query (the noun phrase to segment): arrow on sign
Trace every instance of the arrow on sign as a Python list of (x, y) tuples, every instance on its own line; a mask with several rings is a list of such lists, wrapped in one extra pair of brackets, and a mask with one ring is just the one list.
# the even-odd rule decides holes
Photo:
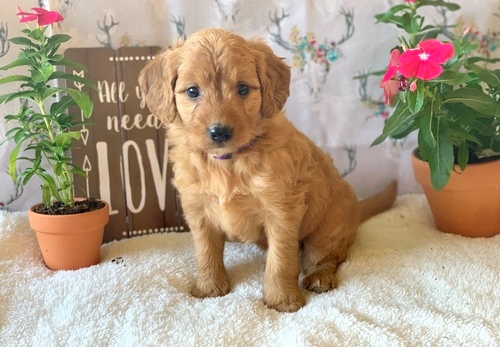
[(87, 155), (85, 155), (84, 159), (83, 168), (81, 168), (85, 171), (86, 175), (86, 187), (87, 197), (90, 197), (89, 174), (89, 173), (92, 169), (92, 167), (89, 159)]

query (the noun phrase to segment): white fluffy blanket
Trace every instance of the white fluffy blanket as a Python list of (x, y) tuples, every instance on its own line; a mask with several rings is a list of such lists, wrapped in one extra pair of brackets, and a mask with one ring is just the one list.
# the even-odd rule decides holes
[(232, 290), (228, 296), (201, 300), (191, 297), (188, 292), (196, 279), (191, 234), (164, 234), (140, 237), (106, 244), (102, 249), (102, 261), (99, 265), (76, 271), (51, 271), (44, 267), (34, 234), (30, 230), (24, 213), (0, 213), (0, 346), (300, 346), (500, 346), (500, 236), (488, 239), (472, 239), (441, 233), (435, 230), (425, 199), (422, 195), (400, 196), (393, 209), (372, 219), (361, 226), (348, 260), (339, 270), (340, 288), (328, 293), (318, 294), (306, 292), (307, 305), (296, 313), (279, 313), (264, 306), (261, 300), (265, 254), (253, 245), (227, 243), (225, 261), (231, 280)]

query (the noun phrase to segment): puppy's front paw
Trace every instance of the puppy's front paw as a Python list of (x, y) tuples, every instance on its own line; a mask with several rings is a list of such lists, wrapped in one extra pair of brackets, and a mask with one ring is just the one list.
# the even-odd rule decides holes
[(310, 291), (318, 293), (322, 293), (336, 288), (338, 284), (336, 276), (334, 270), (328, 269), (329, 268), (324, 268), (315, 271), (315, 272), (309, 274), (304, 278), (303, 283), (303, 287)]
[(301, 293), (297, 291), (298, 292), (291, 292), (285, 293), (288, 295), (272, 295), (266, 292), (264, 294), (264, 301), (265, 305), (280, 312), (295, 312), (305, 305), (305, 299)]
[(227, 279), (223, 279), (216, 282), (203, 282), (198, 280), (197, 284), (192, 288), (191, 293), (192, 296), (199, 298), (216, 297), (223, 296), (229, 293), (230, 289), (229, 281)]

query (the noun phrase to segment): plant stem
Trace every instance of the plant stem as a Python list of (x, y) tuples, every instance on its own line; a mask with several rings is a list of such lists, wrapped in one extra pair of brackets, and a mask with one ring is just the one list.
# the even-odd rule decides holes
[[(53, 192), (53, 197), (58, 195), (61, 197), (61, 201), (67, 205), (72, 205), (74, 200), (73, 191), (70, 183), (70, 188), (66, 187), (67, 183), (72, 181), (71, 174), (67, 162), (63, 161), (62, 167), (63, 175), (54, 175), (56, 185), (55, 190), (56, 188), (57, 192)], [(35, 101), (44, 119), (45, 126), (46, 132), (51, 142), (53, 143), (55, 142), (55, 138), (52, 125), (47, 116), (43, 100), (38, 100)], [(52, 172), (55, 172), (55, 167), (52, 165), (51, 160), (49, 160), (46, 153), (44, 153), (44, 157), (51, 167)]]

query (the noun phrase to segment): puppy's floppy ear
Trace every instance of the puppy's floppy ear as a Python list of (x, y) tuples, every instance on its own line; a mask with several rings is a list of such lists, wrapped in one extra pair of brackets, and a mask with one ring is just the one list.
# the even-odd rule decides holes
[(170, 123), (175, 119), (177, 112), (175, 101), (175, 85), (177, 78), (177, 71), (180, 64), (180, 58), (177, 50), (182, 46), (182, 41), (174, 46), (160, 53), (143, 68), (139, 75), (139, 86), (145, 98), (146, 103), (152, 113), (166, 123)]
[(262, 103), (261, 107), (263, 116), (273, 116), (282, 110), (289, 95), (290, 78), (291, 76), (290, 68), (283, 60), (276, 56), (269, 46), (259, 39), (249, 40), (249, 46), (255, 56), (257, 71), (261, 85)]

